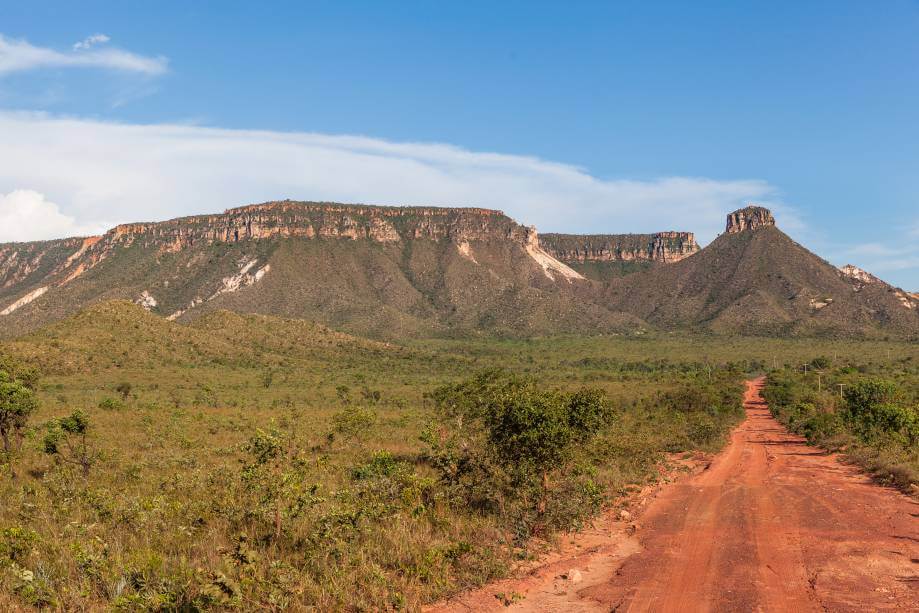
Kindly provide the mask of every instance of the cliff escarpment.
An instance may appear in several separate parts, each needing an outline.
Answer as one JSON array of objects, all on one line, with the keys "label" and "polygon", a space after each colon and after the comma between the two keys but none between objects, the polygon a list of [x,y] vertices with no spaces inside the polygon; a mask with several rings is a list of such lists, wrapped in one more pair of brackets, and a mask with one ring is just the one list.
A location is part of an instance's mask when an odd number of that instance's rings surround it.
[{"label": "cliff escarpment", "polygon": [[669,231],[650,234],[604,234],[582,235],[547,233],[539,236],[539,244],[546,251],[558,259],[565,262],[606,261],[646,261],[667,263],[678,261],[698,251],[699,247],[692,232]]},{"label": "cliff escarpment", "polygon": [[578,308],[580,290],[568,286],[586,283],[581,275],[540,248],[535,228],[523,226],[499,211],[479,208],[393,207],[312,202],[279,201],[230,209],[221,214],[190,216],[162,222],[122,224],[95,238],[0,245],[0,321],[8,334],[25,331],[103,299],[128,299],[170,319],[185,320],[221,306],[235,310],[314,319],[360,332],[391,333],[394,329],[439,331],[491,329],[509,331],[570,328],[587,319],[602,327],[610,317],[605,307]]},{"label": "cliff escarpment", "polygon": [[163,318],[187,323],[219,309],[310,320],[364,335],[399,338],[415,335],[542,335],[562,333],[628,333],[648,329],[699,329],[730,334],[880,336],[892,333],[919,339],[919,299],[850,266],[840,271],[780,232],[770,210],[752,205],[728,214],[725,233],[701,250],[692,233],[543,235],[496,210],[476,208],[390,207],[285,200],[230,209],[220,214],[190,216],[162,222],[122,224],[100,236],[28,243],[0,244],[0,336],[14,337],[103,301],[128,300]]},{"label": "cliff escarpment", "polygon": [[604,281],[644,269],[655,264],[667,264],[679,261],[697,252],[700,248],[692,232],[667,231],[650,234],[599,234],[583,235],[548,233],[539,235],[539,244],[547,252],[589,278]]}]

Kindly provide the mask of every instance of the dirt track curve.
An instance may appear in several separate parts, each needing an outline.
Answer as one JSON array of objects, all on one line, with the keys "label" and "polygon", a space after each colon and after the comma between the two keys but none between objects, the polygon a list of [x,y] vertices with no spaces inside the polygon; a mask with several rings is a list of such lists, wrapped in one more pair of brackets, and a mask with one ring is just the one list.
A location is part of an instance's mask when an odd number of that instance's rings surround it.
[{"label": "dirt track curve", "polygon": [[[520,578],[507,580],[458,597],[431,610],[440,611],[805,611],[919,611],[919,504],[905,495],[873,484],[856,470],[789,433],[771,416],[760,394],[762,379],[747,382],[745,421],[732,433],[731,442],[704,472],[662,488],[642,513],[634,537],[627,536],[624,523],[607,519],[602,526],[565,544],[561,552]],[[494,597],[498,594],[519,595],[518,601],[506,608]]]}]

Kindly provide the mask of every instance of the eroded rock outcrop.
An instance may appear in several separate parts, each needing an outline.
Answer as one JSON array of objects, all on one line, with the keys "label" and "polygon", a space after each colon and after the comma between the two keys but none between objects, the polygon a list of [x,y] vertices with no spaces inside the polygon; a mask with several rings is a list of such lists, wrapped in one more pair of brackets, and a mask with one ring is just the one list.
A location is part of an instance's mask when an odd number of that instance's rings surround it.
[{"label": "eroded rock outcrop", "polygon": [[651,234],[611,234],[581,235],[548,233],[539,236],[539,244],[544,250],[563,262],[580,263],[591,261],[646,261],[668,263],[678,261],[698,251],[699,247],[692,232],[667,231]]},{"label": "eroded rock outcrop", "polygon": [[726,233],[737,233],[749,230],[754,230],[761,227],[770,226],[775,226],[775,220],[773,215],[769,209],[751,204],[745,208],[739,209],[727,215]]}]

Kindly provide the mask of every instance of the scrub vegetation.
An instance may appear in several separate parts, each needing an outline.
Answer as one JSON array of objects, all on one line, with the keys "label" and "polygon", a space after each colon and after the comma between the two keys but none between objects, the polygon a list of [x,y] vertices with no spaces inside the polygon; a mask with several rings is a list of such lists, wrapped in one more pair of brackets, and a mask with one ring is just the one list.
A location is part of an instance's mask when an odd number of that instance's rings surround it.
[{"label": "scrub vegetation", "polygon": [[811,360],[806,375],[804,365],[770,373],[764,395],[774,415],[792,430],[806,436],[809,441],[830,451],[839,451],[867,471],[879,482],[897,487],[907,493],[919,494],[919,364],[911,355],[885,363],[863,361],[843,362],[820,356]]},{"label": "scrub vegetation", "polygon": [[[0,419],[7,437],[0,480],[0,609],[39,608],[89,610],[277,610],[312,607],[321,610],[407,610],[507,574],[518,563],[554,546],[558,534],[581,528],[606,507],[656,478],[673,455],[717,451],[741,416],[742,380],[777,366],[769,390],[777,390],[783,376],[794,391],[811,389],[791,368],[817,351],[840,354],[833,365],[856,391],[859,377],[888,377],[896,386],[892,402],[915,402],[916,346],[883,342],[846,343],[669,335],[566,337],[526,340],[416,340],[402,344],[369,341],[300,321],[214,311],[188,325],[168,322],[126,302],[104,304],[0,347]],[[826,377],[818,399],[839,394]],[[841,372],[858,355],[866,371]],[[863,392],[878,418],[873,387]],[[866,433],[860,448],[874,444]]]}]

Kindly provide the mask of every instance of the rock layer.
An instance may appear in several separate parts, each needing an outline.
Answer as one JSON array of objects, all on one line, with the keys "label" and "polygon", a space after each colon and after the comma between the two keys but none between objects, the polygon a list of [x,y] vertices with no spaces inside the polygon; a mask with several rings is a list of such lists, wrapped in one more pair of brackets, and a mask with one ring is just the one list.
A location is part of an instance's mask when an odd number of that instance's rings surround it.
[{"label": "rock layer", "polygon": [[684,232],[669,231],[650,234],[608,234],[582,235],[547,233],[539,236],[539,245],[558,260],[568,263],[581,263],[591,261],[605,262],[618,261],[644,261],[668,263],[678,261],[697,252],[699,248],[692,232]]},{"label": "rock layer", "polygon": [[775,220],[770,210],[766,208],[751,204],[745,208],[739,209],[727,215],[726,230],[727,233],[736,233],[768,226],[775,226]]}]

